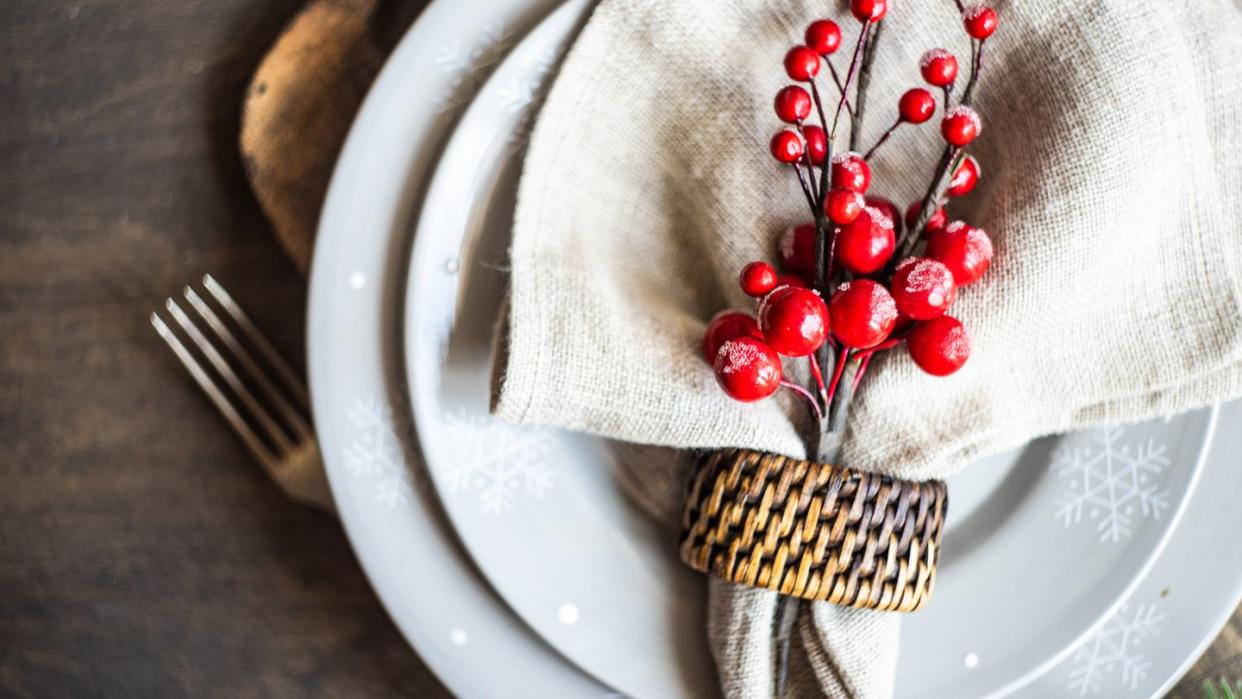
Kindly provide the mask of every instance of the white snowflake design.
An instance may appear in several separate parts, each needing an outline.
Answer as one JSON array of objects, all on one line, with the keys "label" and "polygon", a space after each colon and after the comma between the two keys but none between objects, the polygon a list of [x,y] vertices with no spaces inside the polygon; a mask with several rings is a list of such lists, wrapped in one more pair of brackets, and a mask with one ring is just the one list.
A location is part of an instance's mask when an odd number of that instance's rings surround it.
[{"label": "white snowflake design", "polygon": [[412,433],[408,420],[393,405],[403,406],[403,401],[394,400],[392,404],[370,397],[355,401],[347,413],[356,430],[355,440],[343,450],[345,468],[355,480],[365,480],[370,484],[375,503],[394,508],[408,504],[413,494],[410,471],[409,445]]},{"label": "white snowflake design", "polygon": [[453,453],[446,468],[447,484],[451,492],[476,493],[481,511],[489,515],[503,515],[512,511],[519,496],[524,495],[540,500],[553,486],[553,473],[544,460],[551,447],[551,438],[545,431],[515,426],[479,413],[463,412],[446,414],[444,434]]},{"label": "white snowflake design", "polygon": [[526,147],[532,134],[534,118],[538,107],[546,96],[548,86],[548,79],[552,74],[565,48],[561,45],[542,49],[531,61],[532,69],[526,78],[509,80],[497,90],[497,105],[500,110],[510,114],[524,112],[520,122],[509,136],[507,147],[510,154],[518,154]]},{"label": "white snowflake design", "polygon": [[1083,643],[1072,657],[1073,665],[1069,673],[1068,689],[1082,696],[1102,692],[1105,681],[1119,670],[1119,681],[1132,692],[1147,678],[1151,664],[1137,648],[1142,642],[1160,634],[1160,625],[1164,618],[1153,605],[1139,606],[1131,613],[1127,604],[1106,621],[1103,627]]},{"label": "white snowflake design", "polygon": [[1165,446],[1149,441],[1132,449],[1132,445],[1121,443],[1124,428],[1110,427],[1092,431],[1090,446],[1076,446],[1063,443],[1054,453],[1051,468],[1060,478],[1068,480],[1065,492],[1056,499],[1056,515],[1067,527],[1082,521],[1084,514],[1097,522],[1096,528],[1101,542],[1118,542],[1131,536],[1136,517],[1149,517],[1156,521],[1169,507],[1169,491],[1161,488],[1154,478],[1169,464]]},{"label": "white snowflake design", "polygon": [[473,40],[465,41],[459,39],[448,42],[441,46],[433,63],[444,72],[453,75],[448,87],[435,97],[435,104],[439,113],[453,112],[464,106],[477,91],[485,79],[486,71],[501,60],[512,40],[508,31],[498,25],[488,24]]}]

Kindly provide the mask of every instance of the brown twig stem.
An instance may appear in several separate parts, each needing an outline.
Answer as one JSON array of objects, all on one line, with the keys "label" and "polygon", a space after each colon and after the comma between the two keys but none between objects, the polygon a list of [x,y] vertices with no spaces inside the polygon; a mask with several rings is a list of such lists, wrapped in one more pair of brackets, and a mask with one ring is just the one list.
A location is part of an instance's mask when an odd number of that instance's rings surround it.
[{"label": "brown twig stem", "polygon": [[862,126],[864,121],[865,111],[872,66],[879,38],[884,25],[882,21],[877,22],[864,49],[858,78],[854,103],[855,107],[852,117],[849,146],[850,150],[856,150],[861,136]]},{"label": "brown twig stem", "polygon": [[902,121],[900,115],[896,120],[883,134],[871,148],[867,150],[863,157],[864,160],[869,160],[872,156],[889,138],[896,129],[901,125]]}]

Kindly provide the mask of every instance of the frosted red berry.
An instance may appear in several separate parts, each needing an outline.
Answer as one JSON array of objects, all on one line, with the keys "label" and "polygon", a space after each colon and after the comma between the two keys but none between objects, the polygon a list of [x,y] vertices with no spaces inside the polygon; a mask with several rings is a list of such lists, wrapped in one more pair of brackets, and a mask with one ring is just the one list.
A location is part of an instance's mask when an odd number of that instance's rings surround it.
[{"label": "frosted red berry", "polygon": [[824,214],[834,223],[840,225],[846,225],[857,219],[865,207],[865,200],[862,194],[856,191],[842,188],[834,188],[829,191],[824,202]]},{"label": "frosted red berry", "polygon": [[907,336],[907,346],[913,360],[923,371],[936,376],[945,376],[956,372],[969,358],[971,348],[970,338],[961,322],[951,316],[944,315],[916,325]]},{"label": "frosted red berry", "polygon": [[795,46],[788,51],[784,60],[784,66],[789,77],[795,81],[804,82],[812,80],[820,70],[820,55],[813,50],[805,46]]},{"label": "frosted red berry", "polygon": [[864,349],[877,345],[890,335],[898,318],[898,312],[893,298],[885,287],[869,279],[856,279],[841,285],[829,304],[832,334],[844,345],[851,348]]},{"label": "frosted red berry", "polygon": [[998,17],[994,9],[984,4],[978,3],[967,7],[963,12],[963,23],[967,32],[972,38],[982,40],[991,36],[995,31],[998,25]]},{"label": "frosted red berry", "polygon": [[779,253],[783,267],[786,271],[808,278],[815,276],[815,247],[816,229],[814,223],[807,223],[786,229],[779,242]]},{"label": "frosted red berry", "polygon": [[823,164],[827,153],[827,138],[824,129],[817,125],[806,124],[802,127],[807,153],[813,165],[819,166]]},{"label": "frosted red berry", "polygon": [[975,283],[987,270],[993,256],[993,247],[989,237],[983,229],[971,226],[961,221],[953,221],[941,231],[932,235],[928,239],[925,255],[941,262],[952,272],[956,285],[960,287]]},{"label": "frosted red berry", "polygon": [[981,121],[977,113],[970,106],[960,105],[950,109],[946,113],[941,125],[942,135],[947,142],[954,146],[961,147],[967,145],[975,139],[981,130]]},{"label": "frosted red berry", "polygon": [[851,0],[850,6],[851,11],[855,18],[861,22],[878,22],[884,17],[887,11],[887,0]]},{"label": "frosted red berry", "polygon": [[810,289],[788,286],[778,288],[763,300],[759,314],[759,325],[769,345],[780,354],[796,357],[808,355],[818,350],[827,338],[830,326],[828,309],[819,295]]},{"label": "frosted red berry", "polygon": [[942,262],[925,257],[904,259],[896,268],[891,283],[891,292],[899,312],[902,316],[917,320],[928,320],[942,315],[954,302],[956,295],[956,286],[952,272]]},{"label": "frosted red berry", "polygon": [[866,207],[877,209],[889,222],[895,233],[900,233],[902,225],[902,218],[899,208],[891,201],[882,197],[868,195],[865,198]]},{"label": "frosted red berry", "polygon": [[939,87],[945,87],[953,84],[956,79],[958,71],[958,63],[956,57],[947,50],[940,48],[935,48],[924,53],[920,61],[920,68],[922,76],[927,83]]},{"label": "frosted red berry", "polygon": [[749,337],[741,337],[724,343],[719,349],[714,362],[714,373],[718,383],[724,392],[733,399],[744,402],[752,402],[768,397],[779,388],[782,375],[781,361],[777,353],[764,341]]},{"label": "frosted red berry", "polygon": [[909,123],[918,124],[926,122],[933,116],[936,106],[935,100],[931,92],[924,88],[916,87],[906,91],[899,100],[899,113],[902,120]]},{"label": "frosted red berry", "polygon": [[826,56],[837,51],[841,43],[841,33],[838,25],[831,20],[823,19],[811,23],[805,33],[805,40],[808,47],[820,54]]},{"label": "frosted red berry", "polygon": [[763,340],[763,335],[755,318],[745,312],[733,310],[727,310],[719,313],[710,321],[705,331],[702,346],[703,355],[708,364],[713,364],[719,349],[725,342],[743,337],[748,337]]},{"label": "frosted red berry", "polygon": [[895,232],[890,218],[877,208],[867,207],[853,222],[842,227],[838,234],[835,249],[835,261],[845,269],[856,275],[869,275],[883,268],[892,257],[895,246]]},{"label": "frosted red berry", "polygon": [[[937,207],[927,222],[925,228],[926,235],[930,235],[940,231],[947,225],[948,221],[943,207]],[[908,228],[913,228],[917,220],[922,205],[922,201],[914,201],[908,207],[905,214],[905,223]]]},{"label": "frosted red berry", "polygon": [[976,159],[972,156],[967,156],[962,163],[954,173],[946,190],[948,195],[956,197],[965,195],[974,189],[982,172]]},{"label": "frosted red berry", "polygon": [[774,101],[775,113],[781,120],[791,124],[800,122],[808,116],[812,107],[812,99],[808,92],[800,86],[792,85],[782,88],[777,94]]},{"label": "frosted red berry", "polygon": [[831,174],[831,187],[836,188],[841,188],[865,193],[870,185],[871,175],[869,166],[860,154],[855,152],[845,152],[832,157]]},{"label": "frosted red berry", "polygon": [[739,284],[744,293],[752,297],[759,298],[772,291],[777,285],[777,271],[769,264],[762,261],[754,261],[744,266],[739,275]]},{"label": "frosted red berry", "polygon": [[792,165],[802,159],[804,152],[804,144],[800,135],[794,129],[788,128],[776,133],[771,140],[770,149],[774,158],[780,162]]}]

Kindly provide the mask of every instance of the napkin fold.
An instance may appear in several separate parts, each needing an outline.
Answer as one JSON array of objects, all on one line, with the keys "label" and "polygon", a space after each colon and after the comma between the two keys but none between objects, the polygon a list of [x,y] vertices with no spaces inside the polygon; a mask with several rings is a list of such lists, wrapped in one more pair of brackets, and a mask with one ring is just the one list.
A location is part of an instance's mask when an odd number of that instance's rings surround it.
[{"label": "napkin fold", "polygon": [[[1179,412],[1242,394],[1242,18],[1229,1],[1085,3],[1068,0],[996,1],[1001,27],[987,45],[983,78],[975,92],[984,130],[970,150],[984,167],[977,191],[949,205],[949,213],[990,231],[997,253],[985,279],[963,290],[953,310],[973,334],[973,356],[961,371],[947,379],[924,375],[901,350],[875,360],[853,407],[842,455],[845,465],[912,479],[943,478],[980,457],[1046,434]],[[511,421],[580,430],[627,441],[683,448],[746,447],[803,457],[801,406],[788,395],[748,406],[725,399],[697,348],[707,321],[721,309],[751,307],[736,285],[737,269],[752,259],[773,259],[780,231],[807,218],[794,175],[771,161],[766,143],[778,126],[770,99],[786,81],[781,58],[811,20],[831,16],[843,27],[843,48],[834,61],[843,72],[859,26],[841,4],[788,0],[602,0],[562,67],[535,127],[520,189],[513,236],[511,300],[497,376],[496,413]],[[900,616],[806,603],[797,621],[789,695],[890,696]],[[917,60],[927,48],[947,47],[966,65],[970,46],[952,2],[892,2],[878,48],[860,143],[869,147],[895,117],[898,95],[920,82]],[[712,581],[709,635],[727,696],[768,696],[773,687],[775,594]],[[903,205],[922,194],[941,146],[936,118],[922,127],[902,126],[872,161],[872,191]]]}]

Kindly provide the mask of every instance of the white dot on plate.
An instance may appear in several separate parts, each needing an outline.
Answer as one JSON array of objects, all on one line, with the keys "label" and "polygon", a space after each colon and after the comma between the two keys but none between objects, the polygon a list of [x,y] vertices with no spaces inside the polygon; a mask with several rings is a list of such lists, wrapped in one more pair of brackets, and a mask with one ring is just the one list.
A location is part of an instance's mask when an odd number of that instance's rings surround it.
[{"label": "white dot on plate", "polygon": [[461,629],[453,629],[450,634],[450,639],[452,643],[459,646],[463,646],[467,643],[468,637],[465,631]]},{"label": "white dot on plate", "polygon": [[349,276],[349,283],[350,287],[356,290],[363,288],[366,282],[366,276],[360,272],[355,272]]},{"label": "white dot on plate", "polygon": [[460,261],[456,258],[449,258],[445,263],[444,268],[446,273],[452,275],[457,273],[460,269]]},{"label": "white dot on plate", "polygon": [[558,620],[563,624],[568,625],[576,624],[579,619],[579,610],[574,604],[568,603],[564,603],[558,608],[557,615]]},{"label": "white dot on plate", "polygon": [[963,659],[963,663],[966,668],[972,669],[978,666],[979,662],[979,656],[975,653],[972,652],[965,655]]}]

